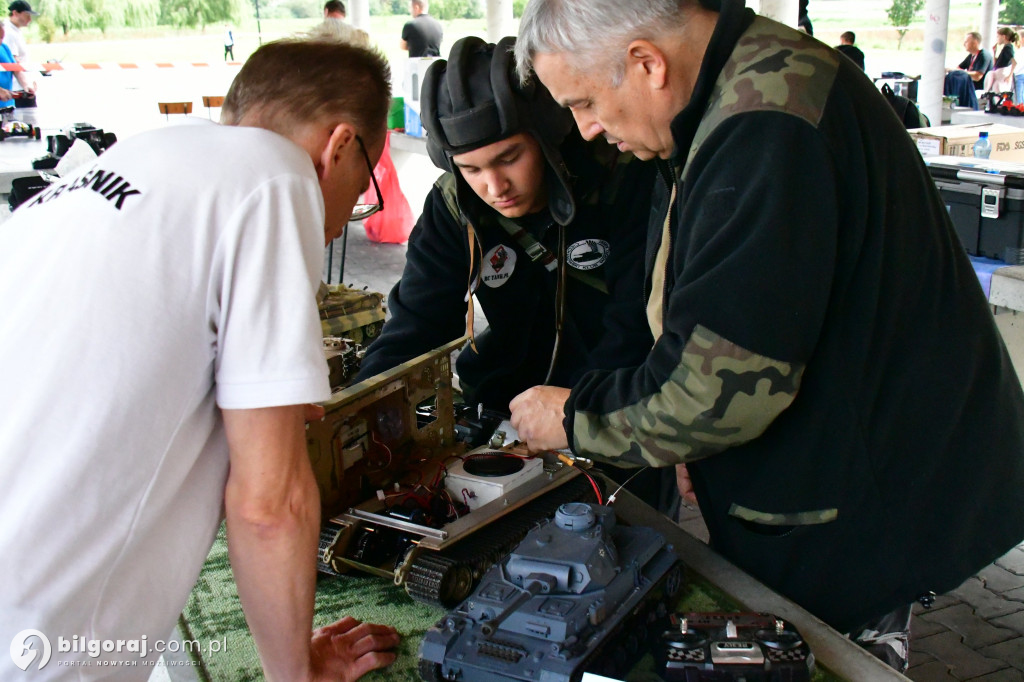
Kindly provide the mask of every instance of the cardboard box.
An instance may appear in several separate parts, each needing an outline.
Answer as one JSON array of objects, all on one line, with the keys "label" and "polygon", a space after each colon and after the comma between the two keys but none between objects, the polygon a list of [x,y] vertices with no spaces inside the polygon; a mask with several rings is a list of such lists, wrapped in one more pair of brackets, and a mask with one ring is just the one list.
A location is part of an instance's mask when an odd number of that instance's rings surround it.
[{"label": "cardboard box", "polygon": [[973,145],[977,140],[981,131],[988,131],[992,149],[990,158],[1011,161],[1024,161],[1024,128],[998,123],[981,123],[943,126],[913,129],[908,131],[923,156],[928,157],[941,155],[963,157],[973,157]]}]

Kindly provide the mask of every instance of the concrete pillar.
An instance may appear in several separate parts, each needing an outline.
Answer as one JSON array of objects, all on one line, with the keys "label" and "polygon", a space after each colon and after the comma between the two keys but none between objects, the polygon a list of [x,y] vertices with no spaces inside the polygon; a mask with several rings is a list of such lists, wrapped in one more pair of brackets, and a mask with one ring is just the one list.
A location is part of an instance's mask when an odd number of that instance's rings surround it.
[{"label": "concrete pillar", "polygon": [[982,0],[981,9],[981,21],[979,29],[983,37],[982,48],[990,50],[996,43],[996,33],[998,21],[999,0]]},{"label": "concrete pillar", "polygon": [[927,0],[925,8],[924,48],[922,58],[922,75],[918,91],[918,107],[930,120],[933,126],[941,125],[941,117],[942,99],[947,43],[949,11],[949,0]]},{"label": "concrete pillar", "polygon": [[513,0],[487,0],[486,5],[487,27],[487,41],[496,43],[505,36],[514,35],[513,24]]},{"label": "concrete pillar", "polygon": [[792,27],[796,27],[799,19],[799,0],[761,0],[760,5],[759,14]]},{"label": "concrete pillar", "polygon": [[353,26],[369,33],[370,27],[369,0],[346,0],[346,18]]}]

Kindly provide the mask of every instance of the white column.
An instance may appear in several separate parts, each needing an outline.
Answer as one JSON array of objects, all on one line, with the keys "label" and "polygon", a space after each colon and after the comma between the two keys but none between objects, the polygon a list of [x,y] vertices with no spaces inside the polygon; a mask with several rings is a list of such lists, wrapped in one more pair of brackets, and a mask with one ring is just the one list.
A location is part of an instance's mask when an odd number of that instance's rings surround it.
[{"label": "white column", "polygon": [[353,26],[362,30],[369,32],[370,28],[369,0],[346,0],[346,17]]},{"label": "white column", "polygon": [[930,120],[933,126],[941,125],[941,114],[943,86],[947,45],[949,10],[949,0],[926,0],[925,11],[924,46],[922,61],[922,75],[918,91],[918,104],[920,109]]},{"label": "white column", "polygon": [[996,32],[997,28],[999,4],[998,0],[982,0],[981,9],[981,21],[979,29],[983,37],[982,48],[990,50],[996,43]]},{"label": "white column", "polygon": [[792,27],[796,27],[799,19],[799,0],[761,0],[759,14]]},{"label": "white column", "polygon": [[513,24],[513,5],[512,0],[487,0],[486,4],[487,22],[487,41],[496,43],[505,36],[514,35]]}]

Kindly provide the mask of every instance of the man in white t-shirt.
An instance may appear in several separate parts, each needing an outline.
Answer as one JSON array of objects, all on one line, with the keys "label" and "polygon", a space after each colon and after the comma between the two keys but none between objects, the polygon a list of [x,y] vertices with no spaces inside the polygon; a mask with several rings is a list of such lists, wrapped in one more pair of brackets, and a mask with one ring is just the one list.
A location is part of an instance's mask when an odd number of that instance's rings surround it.
[{"label": "man in white t-shirt", "polygon": [[156,643],[169,637],[224,515],[239,595],[268,680],[353,680],[392,661],[399,638],[392,628],[345,619],[311,632],[320,506],[305,444],[303,407],[330,396],[315,300],[325,243],[339,235],[350,218],[366,217],[375,206],[354,206],[384,145],[390,90],[388,65],[379,53],[337,42],[283,41],[262,46],[243,67],[226,95],[221,124],[166,127],[120,141],[83,172],[54,185],[18,209],[0,228],[0,476],[0,645],[12,653],[0,655],[0,679],[20,679],[14,667],[31,671],[30,679],[147,679]]},{"label": "man in white t-shirt", "polygon": [[[16,62],[20,64],[28,63],[28,48],[22,30],[28,27],[33,17],[38,15],[25,0],[15,0],[8,5],[9,16],[4,19],[4,33],[3,44],[8,46]],[[24,89],[30,93],[34,93],[36,88],[35,81],[32,81],[30,85]],[[16,87],[16,90],[21,90],[21,87]]]}]

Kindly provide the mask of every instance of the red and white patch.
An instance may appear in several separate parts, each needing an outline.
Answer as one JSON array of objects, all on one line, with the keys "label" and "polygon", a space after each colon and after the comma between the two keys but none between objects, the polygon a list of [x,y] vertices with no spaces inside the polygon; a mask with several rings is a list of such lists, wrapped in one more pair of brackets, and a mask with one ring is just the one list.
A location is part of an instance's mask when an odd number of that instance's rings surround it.
[{"label": "red and white patch", "polygon": [[512,274],[516,265],[517,255],[513,248],[499,244],[491,249],[484,255],[482,267],[481,278],[484,284],[492,288],[497,288],[504,284]]}]

